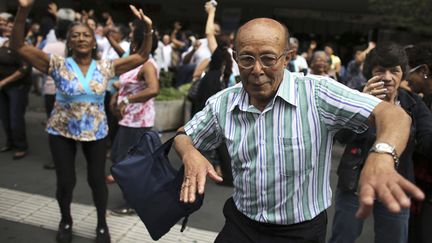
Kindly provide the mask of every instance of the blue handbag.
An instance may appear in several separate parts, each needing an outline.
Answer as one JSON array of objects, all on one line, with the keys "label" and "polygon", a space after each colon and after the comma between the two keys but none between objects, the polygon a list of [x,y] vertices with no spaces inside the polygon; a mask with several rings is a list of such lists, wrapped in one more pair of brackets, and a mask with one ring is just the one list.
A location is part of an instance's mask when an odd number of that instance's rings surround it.
[{"label": "blue handbag", "polygon": [[124,195],[126,200],[135,210],[147,229],[153,240],[158,240],[170,230],[180,219],[184,218],[182,225],[181,232],[185,229],[188,216],[200,208],[203,202],[203,196],[197,195],[197,200],[191,204],[186,204],[179,201],[181,187],[183,180],[184,170],[183,165],[178,171],[173,167],[168,158],[168,154],[173,142],[175,135],[162,145],[157,131],[147,131],[142,135],[137,144],[132,147],[125,159],[112,166],[111,171],[113,176],[120,187]]}]

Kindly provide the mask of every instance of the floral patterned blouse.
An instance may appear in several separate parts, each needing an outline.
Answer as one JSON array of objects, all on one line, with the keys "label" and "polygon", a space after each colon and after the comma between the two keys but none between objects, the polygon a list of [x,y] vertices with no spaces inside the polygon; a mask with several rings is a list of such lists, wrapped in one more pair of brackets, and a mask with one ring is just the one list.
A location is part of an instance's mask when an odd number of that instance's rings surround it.
[{"label": "floral patterned blouse", "polygon": [[[152,127],[154,126],[155,116],[154,98],[152,98],[143,103],[131,103],[126,106],[125,110],[125,114],[119,122],[119,124],[123,126],[137,128]],[[120,76],[120,88],[118,98],[118,102],[119,104],[124,97],[140,92],[146,88],[146,84],[145,80],[138,80],[137,76],[142,66],[142,65],[125,73]],[[154,67],[156,72],[158,69],[157,65],[154,59],[150,58],[147,62],[150,62]],[[159,76],[158,72],[156,76]]]},{"label": "floral patterned blouse", "polygon": [[107,120],[103,102],[108,80],[115,75],[113,61],[111,60],[93,60],[85,76],[83,74],[75,61],[71,57],[67,58],[57,55],[50,55],[49,73],[54,80],[57,89],[55,105],[48,123],[46,129],[49,134],[62,136],[79,141],[92,141],[104,138],[108,132]]}]

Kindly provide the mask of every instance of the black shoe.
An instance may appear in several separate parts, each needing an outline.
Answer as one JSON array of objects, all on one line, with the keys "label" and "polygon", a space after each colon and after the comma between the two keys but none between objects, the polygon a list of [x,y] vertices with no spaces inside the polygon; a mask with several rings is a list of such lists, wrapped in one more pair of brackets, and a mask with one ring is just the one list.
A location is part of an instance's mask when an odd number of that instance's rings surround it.
[{"label": "black shoe", "polygon": [[12,158],[14,160],[18,160],[23,158],[27,156],[27,151],[19,151],[15,152]]},{"label": "black shoe", "polygon": [[72,225],[67,223],[63,223],[61,222],[57,233],[56,240],[57,243],[70,243],[72,239]]},{"label": "black shoe", "polygon": [[111,242],[110,237],[109,231],[107,227],[102,227],[104,228],[97,228],[96,231],[96,243],[109,243]]},{"label": "black shoe", "polygon": [[111,210],[112,212],[112,214],[120,216],[127,215],[132,215],[136,214],[135,210],[134,209],[127,206],[123,206],[123,207],[116,208]]},{"label": "black shoe", "polygon": [[55,169],[55,166],[53,162],[49,162],[43,165],[43,167],[44,169],[51,170]]}]

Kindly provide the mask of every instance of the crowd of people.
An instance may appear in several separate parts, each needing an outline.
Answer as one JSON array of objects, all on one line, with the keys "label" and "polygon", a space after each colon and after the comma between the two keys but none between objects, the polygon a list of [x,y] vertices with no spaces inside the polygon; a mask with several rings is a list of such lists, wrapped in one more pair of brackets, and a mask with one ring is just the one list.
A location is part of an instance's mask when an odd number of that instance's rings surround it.
[{"label": "crowd of people", "polygon": [[[172,87],[190,86],[188,98],[192,103],[192,119],[178,131],[187,133],[176,137],[175,147],[185,166],[185,173],[180,200],[186,203],[195,201],[196,193],[203,193],[206,175],[218,183],[234,187],[234,193],[224,206],[225,224],[215,242],[326,242],[327,209],[330,205],[332,195],[329,180],[332,147],[335,140],[346,145],[338,169],[334,219],[329,242],[353,243],[360,236],[364,219],[373,211],[375,242],[431,242],[432,186],[431,154],[432,148],[432,43],[426,43],[404,46],[394,43],[365,43],[365,47],[356,47],[351,62],[343,63],[337,55],[335,46],[311,41],[307,50],[300,50],[300,40],[291,36],[286,26],[272,19],[260,18],[247,21],[235,32],[225,33],[215,20],[217,5],[210,1],[203,6],[207,16],[203,38],[185,29],[177,20],[169,30],[156,29],[152,20],[140,9],[130,6],[135,19],[127,24],[117,22],[106,12],[100,20],[94,10],[78,12],[49,3],[48,16],[33,22],[28,19],[33,0],[18,0],[19,8],[15,15],[0,12],[0,119],[6,135],[6,144],[0,148],[0,152],[13,151],[13,159],[22,159],[28,154],[25,115],[30,90],[42,94],[47,117],[46,128],[52,159],[43,168],[56,170],[57,196],[61,217],[56,238],[57,242],[71,242],[73,219],[70,209],[76,179],[74,166],[77,146],[81,144],[87,164],[88,181],[97,211],[96,242],[111,242],[106,217],[108,191],[107,184],[116,182],[110,175],[105,175],[106,158],[116,164],[124,159],[130,147],[156,123],[154,101],[160,90],[160,75],[172,72]],[[112,211],[118,215],[133,214],[134,210],[126,203]]]}]

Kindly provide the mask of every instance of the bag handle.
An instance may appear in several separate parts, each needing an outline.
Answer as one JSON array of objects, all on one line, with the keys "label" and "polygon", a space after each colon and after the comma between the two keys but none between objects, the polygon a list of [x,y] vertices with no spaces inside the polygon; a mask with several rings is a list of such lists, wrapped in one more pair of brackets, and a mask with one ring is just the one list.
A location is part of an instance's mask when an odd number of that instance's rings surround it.
[{"label": "bag handle", "polygon": [[[143,133],[135,144],[129,148],[128,153],[134,152],[141,143],[143,142],[144,138],[148,136],[153,141],[154,141],[153,136],[148,133],[155,133],[157,137],[158,135],[158,133],[157,132],[153,130],[148,130],[150,131],[147,131]],[[153,152],[155,151],[150,151]]]},{"label": "bag handle", "polygon": [[173,143],[175,137],[179,135],[187,135],[186,132],[182,131],[179,131],[172,137],[155,150],[153,154],[160,154],[162,150],[165,154],[166,155],[168,155],[169,152]]}]

